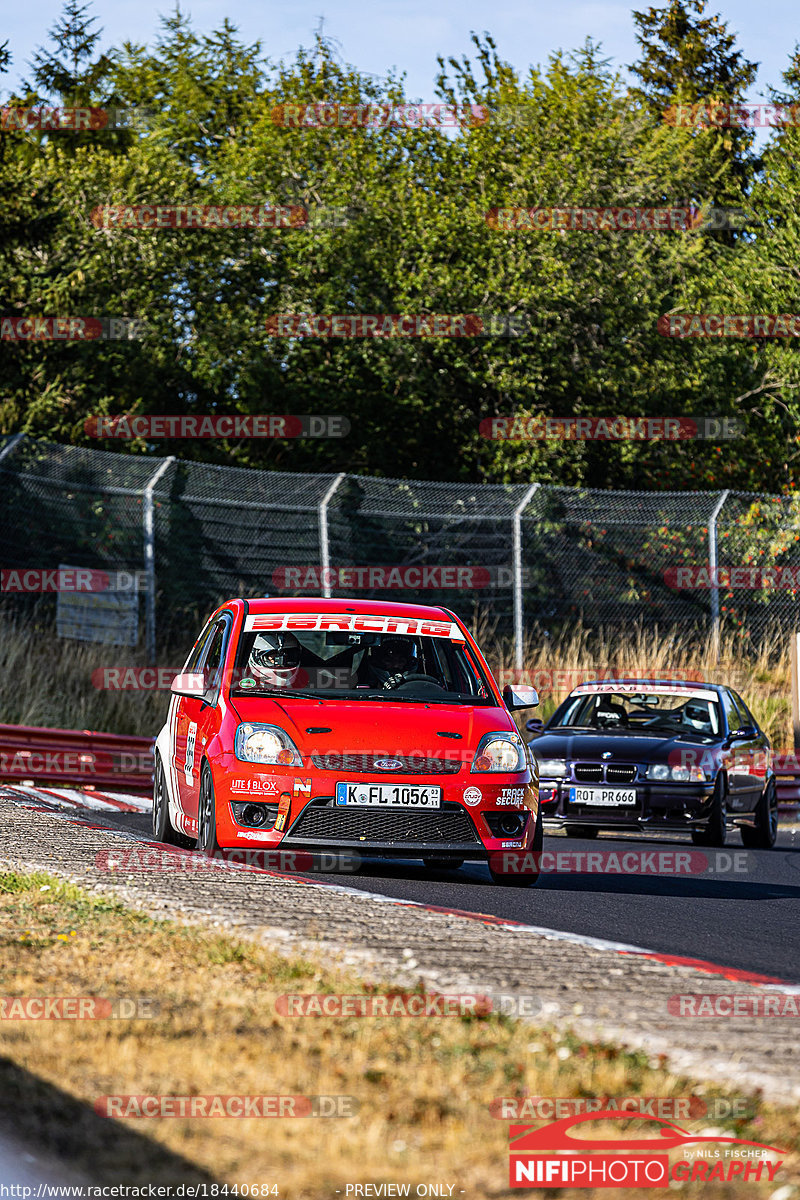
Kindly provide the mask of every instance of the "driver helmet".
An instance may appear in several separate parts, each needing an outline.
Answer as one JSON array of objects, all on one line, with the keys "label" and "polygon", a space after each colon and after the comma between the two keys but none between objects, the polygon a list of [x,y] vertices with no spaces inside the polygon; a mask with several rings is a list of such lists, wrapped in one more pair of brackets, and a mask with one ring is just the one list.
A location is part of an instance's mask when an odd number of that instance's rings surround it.
[{"label": "driver helmet", "polygon": [[397,674],[412,671],[416,663],[417,653],[415,644],[411,639],[398,636],[383,637],[379,645],[371,649],[370,664],[375,674],[382,683]]},{"label": "driver helmet", "polygon": [[685,723],[689,724],[694,729],[701,732],[711,732],[711,724],[707,705],[703,703],[693,702],[687,702],[684,708],[683,718]]},{"label": "driver helmet", "polygon": [[259,633],[255,638],[248,662],[248,671],[258,683],[272,687],[281,688],[290,688],[299,674],[301,652],[300,643],[292,633],[278,632]]}]

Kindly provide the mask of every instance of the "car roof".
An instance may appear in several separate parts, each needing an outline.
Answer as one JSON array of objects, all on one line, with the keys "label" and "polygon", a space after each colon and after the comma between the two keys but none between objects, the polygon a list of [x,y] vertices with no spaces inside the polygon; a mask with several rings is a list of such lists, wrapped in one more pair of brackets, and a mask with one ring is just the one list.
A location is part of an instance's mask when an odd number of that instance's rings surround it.
[{"label": "car roof", "polygon": [[455,618],[451,611],[439,606],[344,598],[311,597],[291,597],[249,598],[239,601],[247,605],[247,611],[251,614],[280,613],[305,613],[330,614],[353,613],[359,615],[371,615],[376,614],[423,620],[439,619],[451,621]]}]

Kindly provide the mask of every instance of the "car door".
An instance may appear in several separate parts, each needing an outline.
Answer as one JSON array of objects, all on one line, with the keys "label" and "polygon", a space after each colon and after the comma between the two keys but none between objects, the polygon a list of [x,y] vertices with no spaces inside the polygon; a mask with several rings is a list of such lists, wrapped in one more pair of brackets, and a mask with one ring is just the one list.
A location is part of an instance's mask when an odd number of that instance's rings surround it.
[{"label": "car door", "polygon": [[729,782],[728,806],[731,811],[747,811],[751,806],[750,802],[752,789],[750,771],[754,747],[754,740],[747,732],[748,722],[739,709],[729,689],[723,688],[721,692],[722,702],[728,728],[725,755]]},{"label": "car door", "polygon": [[752,729],[752,737],[742,743],[747,749],[747,807],[751,812],[756,806],[765,786],[770,754],[770,747],[768,738],[760,728],[751,712],[739,694],[730,688],[732,697],[740,713],[744,727]]},{"label": "car door", "polygon": [[201,762],[204,749],[216,729],[218,718],[218,699],[221,682],[221,672],[232,622],[231,614],[222,614],[210,627],[190,669],[203,675],[204,685],[202,694],[180,698],[176,727],[175,767],[181,807],[194,833],[197,821]]}]

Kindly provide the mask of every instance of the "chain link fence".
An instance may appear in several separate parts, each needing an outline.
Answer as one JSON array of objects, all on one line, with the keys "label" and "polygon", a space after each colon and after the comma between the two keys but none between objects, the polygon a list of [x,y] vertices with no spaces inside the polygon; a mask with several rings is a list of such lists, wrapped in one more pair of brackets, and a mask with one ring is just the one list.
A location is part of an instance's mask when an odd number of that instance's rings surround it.
[{"label": "chain link fence", "polygon": [[538,485],[477,485],[336,475],[270,472],[64,446],[16,435],[0,442],[0,560],[6,604],[56,607],[46,590],[28,591],[22,571],[60,566],[138,572],[141,580],[140,642],[154,660],[157,646],[179,633],[181,642],[218,603],[233,595],[318,595],[392,599],[445,605],[472,624],[479,609],[490,616],[495,634],[514,638],[516,665],[522,668],[524,633],[534,625],[552,632],[580,618],[588,627],[628,630],[637,625],[695,629],[718,639],[721,623],[732,622],[757,641],[772,625],[797,629],[800,570],[800,503],[793,497],[726,492],[624,492]]}]

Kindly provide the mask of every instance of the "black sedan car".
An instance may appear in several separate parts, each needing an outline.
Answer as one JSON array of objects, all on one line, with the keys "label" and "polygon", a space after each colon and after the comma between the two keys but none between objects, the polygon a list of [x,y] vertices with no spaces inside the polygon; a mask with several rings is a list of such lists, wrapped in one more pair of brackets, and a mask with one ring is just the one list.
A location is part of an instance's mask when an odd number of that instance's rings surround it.
[{"label": "black sedan car", "polygon": [[[568,835],[592,837],[600,830],[627,829],[689,830],[696,845],[723,846],[729,825],[738,827],[746,847],[772,848],[777,836],[777,796],[769,741],[740,696],[729,687],[706,683],[624,679],[587,682],[575,687],[529,744],[539,766],[541,808],[545,822],[564,828]],[[539,722],[529,721],[528,730],[536,730]]]}]

